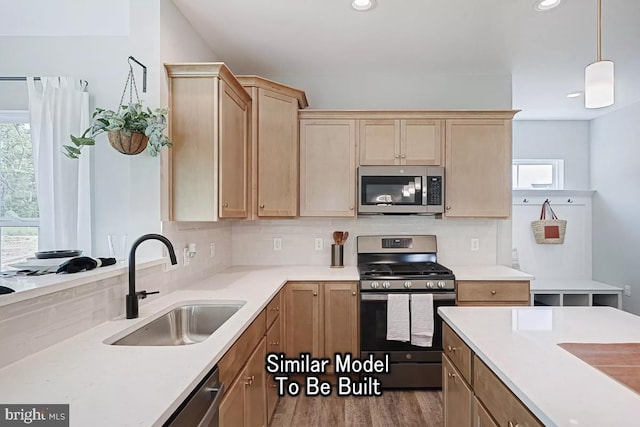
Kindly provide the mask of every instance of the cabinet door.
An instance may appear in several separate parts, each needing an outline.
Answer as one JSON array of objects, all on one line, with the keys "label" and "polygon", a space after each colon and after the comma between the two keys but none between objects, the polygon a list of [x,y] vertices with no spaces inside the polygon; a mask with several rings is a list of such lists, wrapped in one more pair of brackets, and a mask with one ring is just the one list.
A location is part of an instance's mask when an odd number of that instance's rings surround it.
[{"label": "cabinet door", "polygon": [[454,367],[446,356],[442,358],[443,364],[443,387],[444,417],[444,423],[445,427],[471,427],[472,403],[473,393],[462,377]]},{"label": "cabinet door", "polygon": [[[278,316],[267,333],[266,341],[267,353],[279,353],[283,352],[283,343],[281,339],[281,328],[282,324],[281,319],[284,316]],[[270,373],[267,377],[266,393],[267,407],[267,421],[270,422],[278,402],[279,397],[277,393],[277,386],[273,377]]]},{"label": "cabinet door", "polygon": [[314,357],[320,357],[324,354],[321,339],[323,335],[320,288],[320,284],[315,282],[290,282],[286,285],[285,294],[285,352],[288,357],[297,357],[302,353],[309,353]]},{"label": "cabinet door", "polygon": [[[338,282],[323,283],[324,307],[324,356],[333,360],[335,353],[351,353],[354,357],[358,357],[359,352],[358,321],[358,282],[352,282],[344,283]],[[331,364],[327,372],[332,373],[334,368]]]},{"label": "cabinet door", "polygon": [[507,120],[446,120],[446,131],[445,160],[446,166],[445,201],[446,209],[444,214],[448,217],[509,217],[511,206],[511,121]]},{"label": "cabinet door", "polygon": [[288,217],[297,216],[298,196],[298,105],[296,99],[271,92],[261,88],[258,92],[258,183],[258,216],[271,217],[283,216]]},{"label": "cabinet door", "polygon": [[400,157],[402,165],[440,165],[442,160],[441,157],[443,130],[443,121],[439,120],[414,119],[414,120],[400,120],[401,136]]},{"label": "cabinet door", "polygon": [[359,125],[359,151],[360,165],[395,165],[400,164],[400,134],[399,121],[390,119],[384,120],[360,120]]},{"label": "cabinet door", "polygon": [[355,156],[355,150],[356,120],[300,120],[300,216],[318,216],[351,217],[355,216],[356,171]]},{"label": "cabinet door", "polygon": [[266,374],[265,369],[266,347],[266,339],[263,338],[248,361],[246,368],[247,377],[249,378],[249,385],[246,389],[245,405],[246,427],[262,427],[266,426]]},{"label": "cabinet door", "polygon": [[220,206],[219,213],[219,218],[246,218],[248,213],[248,107],[238,95],[227,85],[221,80],[220,85],[220,158],[220,179],[219,183],[220,193],[219,202]]},{"label": "cabinet door", "polygon": [[225,395],[220,405],[219,412],[219,419],[220,427],[240,427],[245,426],[246,421],[245,414],[245,389],[248,385],[245,368],[239,375],[233,384],[225,390]]},{"label": "cabinet door", "polygon": [[473,427],[499,427],[493,420],[484,406],[480,402],[475,396],[473,399]]}]

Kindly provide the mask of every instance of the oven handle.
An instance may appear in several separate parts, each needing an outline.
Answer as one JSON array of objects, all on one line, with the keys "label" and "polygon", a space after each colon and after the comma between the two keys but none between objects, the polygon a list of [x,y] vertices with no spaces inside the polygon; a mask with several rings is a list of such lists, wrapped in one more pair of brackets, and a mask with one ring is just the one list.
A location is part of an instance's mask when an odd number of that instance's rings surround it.
[{"label": "oven handle", "polygon": [[[388,293],[364,293],[360,292],[361,300],[377,300],[379,301],[388,300]],[[455,292],[448,292],[446,293],[441,293],[433,294],[433,300],[455,300]],[[411,299],[411,295],[409,293],[409,299]]]}]

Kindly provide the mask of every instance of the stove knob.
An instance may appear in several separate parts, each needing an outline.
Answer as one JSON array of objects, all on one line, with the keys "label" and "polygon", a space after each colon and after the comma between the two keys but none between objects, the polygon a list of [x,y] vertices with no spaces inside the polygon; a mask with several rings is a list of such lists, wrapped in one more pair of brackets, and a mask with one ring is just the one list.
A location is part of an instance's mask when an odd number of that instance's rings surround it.
[{"label": "stove knob", "polygon": [[445,286],[445,282],[443,281],[438,281],[437,284],[438,288],[443,289]]},{"label": "stove knob", "polygon": [[389,281],[385,281],[382,283],[382,287],[385,289],[388,289],[390,287],[390,283]]},{"label": "stove knob", "polygon": [[404,283],[404,287],[408,289],[412,287],[412,283],[409,281],[405,281]]},{"label": "stove knob", "polygon": [[430,289],[434,288],[434,283],[432,281],[428,281],[426,284],[426,287]]},{"label": "stove knob", "polygon": [[379,287],[379,283],[376,281],[375,281],[371,283],[371,288],[376,289]]}]

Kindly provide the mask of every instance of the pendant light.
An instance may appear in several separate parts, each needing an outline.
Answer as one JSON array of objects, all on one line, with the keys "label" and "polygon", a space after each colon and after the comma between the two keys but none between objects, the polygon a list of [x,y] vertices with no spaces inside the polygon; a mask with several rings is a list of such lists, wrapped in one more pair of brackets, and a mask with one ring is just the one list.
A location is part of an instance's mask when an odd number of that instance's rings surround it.
[{"label": "pendant light", "polygon": [[601,0],[597,0],[597,5],[598,9],[597,14],[597,61],[587,66],[585,70],[585,108],[599,108],[609,106],[614,103],[614,63],[611,61],[603,61],[601,53]]}]

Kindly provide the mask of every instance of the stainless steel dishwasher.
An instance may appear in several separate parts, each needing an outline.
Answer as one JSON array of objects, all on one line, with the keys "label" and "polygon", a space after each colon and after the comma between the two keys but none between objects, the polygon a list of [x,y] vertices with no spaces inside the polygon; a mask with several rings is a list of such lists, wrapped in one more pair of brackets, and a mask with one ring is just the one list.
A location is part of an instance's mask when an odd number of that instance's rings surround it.
[{"label": "stainless steel dishwasher", "polygon": [[219,409],[220,403],[224,394],[224,384],[219,382],[219,372],[216,366],[200,383],[196,388],[174,413],[164,426],[169,427],[219,427]]}]

